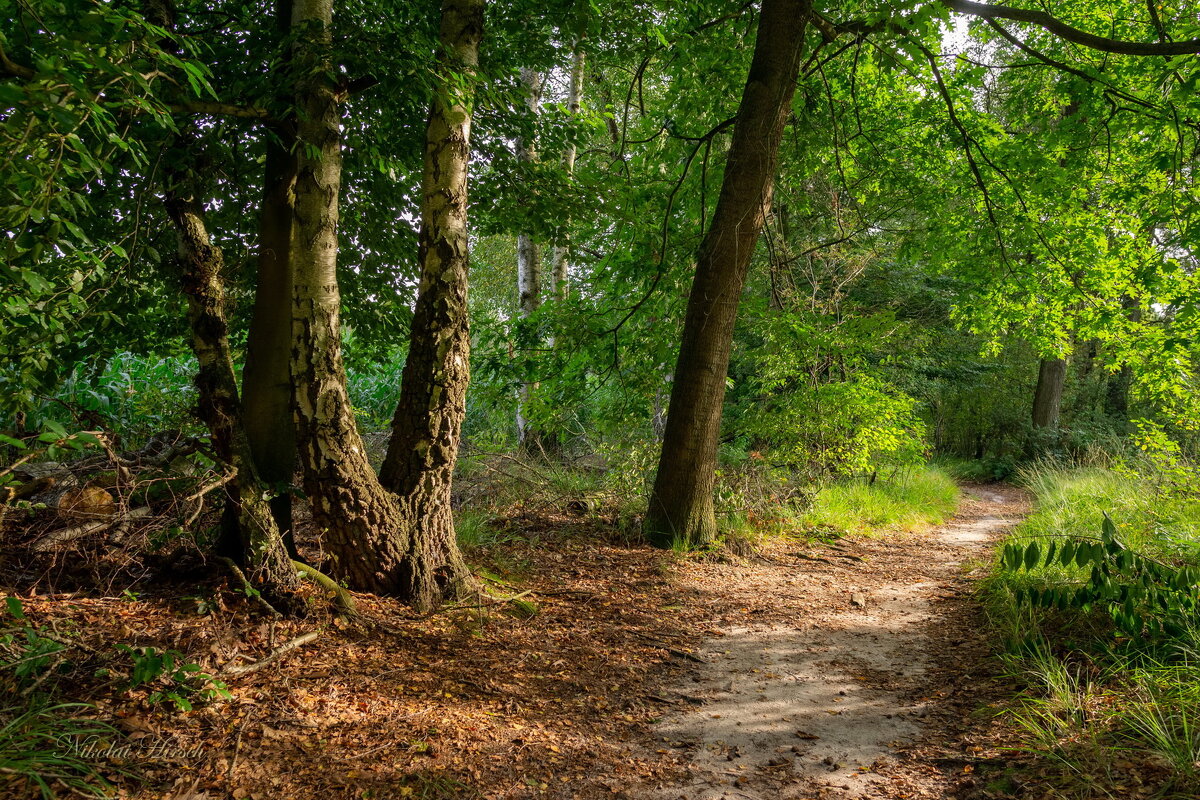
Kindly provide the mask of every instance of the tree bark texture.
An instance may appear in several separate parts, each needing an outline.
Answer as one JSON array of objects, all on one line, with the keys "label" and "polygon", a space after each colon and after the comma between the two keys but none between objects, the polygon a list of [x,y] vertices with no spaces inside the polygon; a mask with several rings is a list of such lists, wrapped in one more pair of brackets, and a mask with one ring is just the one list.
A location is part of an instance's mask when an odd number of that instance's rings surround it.
[{"label": "tree bark texture", "polygon": [[[445,148],[462,156],[427,162],[426,175],[464,192],[427,190],[425,217],[441,218],[450,207],[462,215],[461,236],[446,236],[424,224],[421,242],[423,269],[421,293],[413,325],[414,335],[402,391],[414,415],[405,414],[402,438],[426,456],[397,480],[393,453],[389,485],[394,489],[414,488],[398,497],[385,490],[367,459],[348,398],[340,344],[340,295],[336,275],[338,200],[341,176],[340,121],[337,94],[329,70],[331,0],[293,0],[296,47],[299,152],[291,252],[294,277],[292,374],[296,385],[296,418],[301,465],[316,524],[323,530],[334,573],[359,589],[394,595],[423,610],[435,606],[444,595],[461,591],[468,574],[456,547],[449,501],[449,483],[463,408],[467,373],[465,269],[465,131],[470,119],[463,106],[437,100],[430,126],[440,140],[451,140],[452,130],[462,137]],[[448,0],[443,15],[443,36],[448,28],[477,45],[482,24],[482,2]],[[411,441],[423,415],[436,436],[426,436],[423,448]],[[423,398],[414,397],[418,385],[426,390]]]},{"label": "tree bark texture", "polygon": [[711,224],[702,241],[687,308],[680,352],[674,374],[662,452],[646,518],[645,532],[651,543],[668,547],[675,539],[698,545],[713,540],[717,532],[713,495],[720,423],[735,320],[748,266],[771,202],[779,146],[795,88],[807,22],[811,14],[811,0],[763,0],[754,52],[737,116],[719,198]]},{"label": "tree bark texture", "polygon": [[470,351],[468,301],[469,240],[468,235],[468,178],[473,81],[483,29],[484,0],[444,0],[440,27],[439,84],[427,124],[422,185],[423,201],[418,253],[421,274],[408,355],[402,377],[401,394],[394,417],[391,438],[381,474],[382,483],[397,494],[410,516],[416,550],[426,578],[423,592],[456,592],[465,588],[468,573],[457,546],[450,503],[450,493],[466,405]]},{"label": "tree bark texture", "polygon": [[[296,469],[296,437],[292,409],[291,353],[293,276],[290,258],[290,244],[293,220],[293,201],[297,170],[295,120],[288,120],[271,125],[264,131],[265,155],[263,197],[260,211],[258,265],[254,306],[250,325],[242,381],[242,394],[245,424],[259,476],[274,489],[271,501],[272,512],[292,555],[296,555],[291,535],[292,517],[292,493],[288,490]],[[292,0],[276,0],[276,24],[281,44],[290,29]]]},{"label": "tree bark texture", "polygon": [[1039,374],[1034,397],[1032,412],[1032,421],[1035,428],[1053,428],[1058,426],[1062,399],[1067,371],[1066,359],[1056,358],[1054,359],[1042,359],[1039,363]]},{"label": "tree bark texture", "polygon": [[196,377],[200,416],[210,431],[215,452],[236,474],[227,489],[240,540],[240,554],[247,576],[273,604],[283,602],[288,609],[297,607],[293,593],[299,581],[267,502],[263,484],[257,474],[243,421],[224,308],[225,296],[222,274],[223,261],[220,249],[212,245],[205,226],[203,209],[183,171],[171,170],[165,195],[165,208],[176,230],[183,288],[187,298],[192,347],[200,366]]}]

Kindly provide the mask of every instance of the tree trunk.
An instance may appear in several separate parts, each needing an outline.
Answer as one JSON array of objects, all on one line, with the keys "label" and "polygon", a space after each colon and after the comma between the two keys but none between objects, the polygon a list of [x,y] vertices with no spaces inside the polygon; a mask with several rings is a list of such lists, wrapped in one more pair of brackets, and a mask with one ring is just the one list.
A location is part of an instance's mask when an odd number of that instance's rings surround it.
[{"label": "tree trunk", "polygon": [[[422,277],[393,438],[385,465],[384,480],[400,497],[387,493],[368,461],[349,403],[340,346],[340,297],[336,275],[338,195],[341,173],[339,108],[329,66],[331,0],[294,0],[293,28],[297,33],[299,162],[291,252],[295,278],[292,370],[296,386],[296,411],[301,462],[316,524],[324,530],[335,573],[363,589],[395,595],[424,610],[436,605],[444,596],[465,591],[470,577],[457,549],[449,501],[450,482],[465,403],[469,345],[466,314],[466,167],[469,148],[469,98],[452,97],[455,84],[445,80],[435,100],[428,127],[420,251]],[[482,26],[482,0],[446,0],[442,13],[443,69],[475,67]]]},{"label": "tree trunk", "polygon": [[[296,467],[296,437],[292,409],[291,351],[293,278],[290,255],[293,214],[292,204],[297,170],[295,121],[290,120],[270,125],[265,132],[264,189],[260,213],[258,270],[253,314],[250,325],[242,381],[242,393],[245,424],[259,477],[272,488],[271,509],[291,554],[296,557],[292,531],[292,495],[290,489]],[[276,0],[276,24],[281,44],[290,29],[292,0]]]},{"label": "tree trunk", "polygon": [[1132,368],[1127,365],[1122,365],[1119,370],[1107,376],[1104,403],[1104,412],[1111,418],[1119,421],[1123,424],[1128,423],[1129,394],[1133,376]]},{"label": "tree trunk", "polygon": [[1061,402],[1065,383],[1067,364],[1066,359],[1056,358],[1054,359],[1042,359],[1039,364],[1039,374],[1033,403],[1032,418],[1034,427],[1040,429],[1058,427]]},{"label": "tree trunk", "polygon": [[[530,232],[520,232],[517,237],[517,260],[518,314],[521,320],[528,320],[541,305],[542,264],[541,249]],[[519,444],[522,449],[533,452],[540,450],[540,435],[527,417],[532,396],[537,390],[537,382],[523,382],[518,391],[516,422]],[[535,70],[522,68],[521,79],[527,92],[526,99],[528,110],[535,118],[538,113],[542,90],[542,76]],[[519,137],[517,141],[517,158],[519,163],[532,164],[537,160],[536,142],[532,133],[529,138]]]},{"label": "tree trunk", "polygon": [[[569,241],[553,247],[551,259],[551,292],[557,300],[562,301],[567,298],[569,283]],[[586,56],[581,41],[577,41],[574,50],[567,107],[570,115],[575,116],[580,112],[585,70]],[[567,176],[573,176],[578,148],[573,140],[567,144],[563,157],[563,166]]]},{"label": "tree trunk", "polygon": [[673,382],[661,457],[645,523],[647,539],[659,546],[669,546],[675,539],[698,545],[714,539],[717,533],[713,497],[719,430],[736,313],[749,262],[770,206],[779,146],[795,88],[806,24],[811,14],[811,0],[764,0],[758,24],[756,43],[748,78],[741,100],[716,211],[699,251],[695,276],[688,303],[681,346]]},{"label": "tree trunk", "polygon": [[224,309],[225,297],[221,275],[223,264],[221,251],[211,244],[205,225],[202,206],[185,171],[175,168],[170,171],[164,201],[167,212],[176,230],[184,293],[187,297],[192,348],[200,365],[196,379],[199,396],[199,413],[210,432],[215,452],[235,473],[228,487],[229,505],[239,534],[241,559],[248,577],[272,602],[294,610],[298,605],[293,593],[299,581],[267,503],[264,487],[256,472],[242,416]]},{"label": "tree trunk", "polygon": [[483,0],[444,0],[438,60],[441,83],[429,115],[424,156],[422,220],[419,237],[420,287],[414,315],[409,353],[402,377],[401,395],[393,421],[392,436],[381,474],[383,483],[423,514],[418,529],[426,548],[443,553],[448,564],[459,565],[450,510],[450,487],[459,444],[469,372],[468,266],[468,179],[472,93],[469,88],[453,94],[451,77],[455,69],[471,78],[478,63],[478,48],[482,30]]}]

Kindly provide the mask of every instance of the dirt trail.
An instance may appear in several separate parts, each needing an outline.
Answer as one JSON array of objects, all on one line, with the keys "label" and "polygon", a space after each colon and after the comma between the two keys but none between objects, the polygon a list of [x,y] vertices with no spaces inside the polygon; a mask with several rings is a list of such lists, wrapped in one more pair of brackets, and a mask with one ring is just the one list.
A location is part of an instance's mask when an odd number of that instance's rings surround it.
[{"label": "dirt trail", "polygon": [[[945,736],[946,700],[958,686],[968,692],[979,648],[972,648],[967,595],[972,578],[965,566],[985,560],[992,542],[1024,513],[1023,499],[1009,488],[973,487],[966,490],[961,512],[951,523],[925,534],[846,540],[831,548],[774,553],[740,577],[748,606],[773,596],[778,604],[769,619],[747,621],[734,614],[712,621],[714,634],[699,652],[705,663],[673,690],[686,704],[676,706],[653,728],[664,747],[679,754],[691,778],[683,785],[663,785],[646,790],[645,797],[705,800],[712,798],[811,798],[949,797],[953,792],[956,770],[938,766],[949,760],[922,753],[921,742],[934,733]],[[955,647],[965,645],[962,659],[955,659]]]}]

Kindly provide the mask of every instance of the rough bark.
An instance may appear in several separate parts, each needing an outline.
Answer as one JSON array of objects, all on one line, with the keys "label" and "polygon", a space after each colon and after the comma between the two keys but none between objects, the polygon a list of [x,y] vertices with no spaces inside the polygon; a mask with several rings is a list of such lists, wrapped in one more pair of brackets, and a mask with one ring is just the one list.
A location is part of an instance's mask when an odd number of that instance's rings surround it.
[{"label": "rough bark", "polygon": [[299,581],[266,500],[263,484],[256,471],[243,422],[224,309],[225,297],[221,274],[223,265],[221,250],[211,244],[205,225],[202,205],[191,189],[185,173],[175,172],[169,176],[164,201],[167,212],[176,230],[183,288],[187,298],[192,347],[199,364],[197,378],[199,415],[209,429],[216,454],[236,473],[228,486],[230,515],[235,519],[240,542],[241,560],[249,579],[274,605],[294,609],[297,602],[292,595]]},{"label": "rough bark", "polygon": [[1032,421],[1035,428],[1053,428],[1058,426],[1061,404],[1067,369],[1066,359],[1056,358],[1054,359],[1042,359],[1039,364],[1039,374],[1034,397],[1032,412]]},{"label": "rough bark", "polygon": [[470,89],[452,92],[451,74],[472,75],[478,63],[478,47],[482,32],[483,0],[444,0],[438,61],[442,80],[428,119],[424,157],[422,218],[419,236],[420,286],[414,317],[409,353],[402,378],[401,395],[393,421],[392,436],[381,474],[382,482],[423,514],[417,527],[425,547],[455,566],[459,561],[450,509],[451,482],[459,444],[469,372],[468,266],[468,178],[472,97]]},{"label": "rough bark", "polygon": [[[290,246],[293,218],[293,198],[297,171],[294,119],[270,125],[264,132],[265,142],[264,183],[259,225],[258,270],[253,314],[250,325],[242,383],[242,393],[245,425],[259,476],[274,489],[270,503],[275,520],[294,558],[296,553],[292,537],[292,494],[288,489],[296,470],[296,437],[292,411],[291,353],[293,276],[290,258]],[[277,0],[275,7],[277,32],[282,43],[290,28],[292,0]]]},{"label": "rough bark", "polygon": [[[530,232],[524,231],[517,234],[517,267],[518,313],[521,319],[526,320],[534,314],[542,303],[542,250]],[[535,452],[540,449],[540,433],[528,418],[527,414],[532,397],[537,390],[537,382],[523,382],[518,390],[518,400],[515,418],[519,443],[522,449]],[[537,116],[541,98],[543,81],[542,76],[535,70],[522,68],[521,79],[526,91],[526,103],[531,115]],[[519,137],[517,141],[517,158],[519,163],[532,164],[537,161],[537,151],[535,139],[532,133],[529,137]]]},{"label": "rough bark", "polygon": [[779,147],[794,91],[803,46],[804,30],[812,12],[810,0],[763,0],[753,58],[737,116],[718,203],[698,255],[696,271],[688,303],[680,352],[674,374],[662,453],[645,523],[646,536],[654,545],[669,546],[675,539],[699,545],[715,538],[717,531],[713,498],[720,421],[735,320],[749,262],[770,206]]},{"label": "rough bark", "polygon": [[[423,219],[420,247],[422,278],[393,440],[385,468],[385,481],[399,496],[386,491],[368,461],[349,402],[340,347],[340,296],[336,275],[338,197],[341,176],[340,125],[337,90],[329,68],[331,0],[294,0],[293,29],[296,33],[298,133],[300,140],[291,253],[294,276],[292,371],[296,385],[296,414],[300,460],[315,522],[324,531],[335,574],[362,589],[395,595],[424,610],[437,604],[445,595],[463,592],[469,577],[456,545],[449,501],[450,482],[465,405],[468,347],[466,311],[466,167],[470,119],[468,102],[448,96],[450,81],[444,82],[432,110],[427,138]],[[443,69],[475,66],[482,27],[482,0],[446,0],[442,14]]]}]

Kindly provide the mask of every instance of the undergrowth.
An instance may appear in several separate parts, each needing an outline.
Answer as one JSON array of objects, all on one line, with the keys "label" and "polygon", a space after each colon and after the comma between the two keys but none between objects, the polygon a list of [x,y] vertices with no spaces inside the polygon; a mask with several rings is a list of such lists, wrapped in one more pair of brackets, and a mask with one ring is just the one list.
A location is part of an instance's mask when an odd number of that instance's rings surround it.
[{"label": "undergrowth", "polygon": [[890,477],[878,477],[874,481],[857,479],[830,484],[818,492],[811,507],[798,516],[796,521],[801,529],[814,532],[829,531],[839,533],[868,533],[880,531],[914,531],[942,524],[955,512],[958,500],[958,489],[953,479],[941,468],[931,465],[905,469]]},{"label": "undergrowth", "polygon": [[1013,531],[983,586],[985,604],[1007,669],[1024,691],[1007,713],[1021,732],[1025,748],[1048,758],[1049,777],[1065,795],[1120,796],[1131,775],[1155,787],[1156,797],[1195,797],[1200,788],[1200,626],[1195,603],[1200,563],[1200,499],[1188,491],[1166,490],[1153,477],[1099,468],[1074,468],[1044,461],[1025,468],[1018,476],[1038,500],[1034,513]]}]

